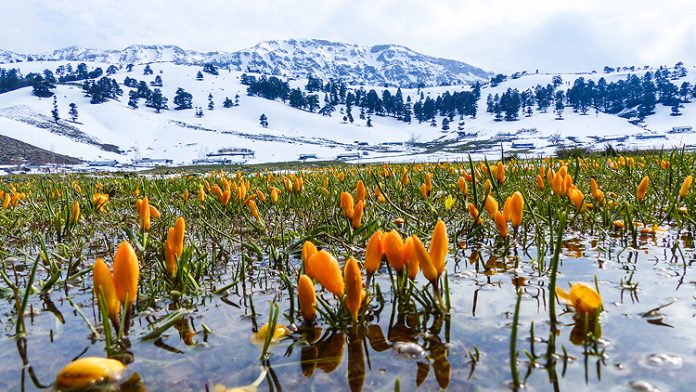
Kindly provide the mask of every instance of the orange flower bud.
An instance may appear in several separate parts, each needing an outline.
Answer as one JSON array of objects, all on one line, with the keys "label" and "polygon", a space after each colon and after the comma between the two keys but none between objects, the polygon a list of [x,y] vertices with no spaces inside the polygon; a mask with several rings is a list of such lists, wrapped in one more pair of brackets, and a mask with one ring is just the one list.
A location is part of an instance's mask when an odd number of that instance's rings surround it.
[{"label": "orange flower bud", "polygon": [[362,180],[359,180],[356,187],[356,202],[365,201],[367,196],[367,191],[364,184]]},{"label": "orange flower bud", "polygon": [[309,261],[310,269],[314,275],[314,277],[326,290],[339,297],[343,295],[344,289],[344,283],[340,268],[334,256],[324,250],[323,249],[310,257]]},{"label": "orange flower bud", "polygon": [[646,177],[645,175],[639,184],[639,185],[637,189],[637,198],[640,202],[641,201],[643,200],[646,194],[650,181],[649,177],[646,174]]},{"label": "orange flower bud", "polygon": [[429,194],[432,190],[432,173],[426,173],[425,176],[425,186],[428,193]]},{"label": "orange flower bud", "polygon": [[169,227],[169,234],[167,239],[164,244],[165,264],[166,270],[169,276],[173,276],[176,274],[178,267],[176,260],[176,256],[173,251],[172,244],[170,239],[172,238],[174,229]]},{"label": "orange flower bud", "polygon": [[520,191],[515,191],[511,197],[510,206],[510,220],[513,227],[518,227],[522,222],[523,213],[524,205],[524,199]]},{"label": "orange flower bud", "polygon": [[580,209],[582,207],[583,203],[584,197],[583,193],[576,188],[571,188],[568,192],[568,196],[572,203],[576,209]]},{"label": "orange flower bud", "polygon": [[498,182],[499,183],[503,183],[505,180],[505,167],[503,163],[502,162],[498,162],[498,164],[496,168],[496,178]]},{"label": "orange flower bud", "polygon": [[[138,291],[139,267],[138,260],[134,250],[128,241],[123,241],[119,246],[114,256],[113,271],[113,279],[117,296],[119,300],[126,308],[130,307],[137,297]],[[128,296],[128,303],[126,303],[126,296]]]},{"label": "orange flower bud", "polygon": [[684,198],[686,197],[688,193],[693,181],[693,177],[689,174],[684,180],[680,188],[679,194],[679,198],[683,199]]},{"label": "orange flower bud", "polygon": [[354,211],[353,217],[351,219],[351,224],[354,229],[356,229],[360,227],[364,208],[364,200],[359,200],[356,205]]},{"label": "orange flower bud", "polygon": [[448,250],[448,236],[446,227],[443,221],[439,220],[436,224],[433,233],[429,250],[429,254],[432,262],[438,273],[438,277],[445,270],[446,257]]},{"label": "orange flower bud", "polygon": [[357,321],[358,314],[362,300],[362,278],[360,269],[356,260],[352,257],[347,260],[344,269],[345,290],[346,298],[346,306],[350,313],[353,321]]},{"label": "orange flower bud", "polygon": [[504,216],[500,211],[497,211],[494,218],[495,224],[499,234],[502,237],[507,237],[508,233],[507,221]]},{"label": "orange flower bud", "polygon": [[493,217],[498,210],[498,204],[496,200],[489,194],[486,198],[484,205],[484,208],[486,212],[487,212],[489,216]]},{"label": "orange flower bud", "polygon": [[71,211],[71,215],[70,220],[73,225],[77,223],[79,219],[80,215],[80,205],[78,201],[74,201]]},{"label": "orange flower bud", "polygon": [[156,219],[160,218],[161,215],[158,209],[154,206],[153,205],[149,205],[149,210],[151,218],[155,218]]},{"label": "orange flower bud", "polygon": [[272,188],[270,194],[272,203],[275,204],[277,204],[279,195],[278,193],[278,189],[276,188]]},{"label": "orange flower bud", "polygon": [[426,184],[422,183],[419,189],[419,190],[421,194],[423,199],[426,199],[428,196],[428,192]]},{"label": "orange flower bud", "polygon": [[317,253],[317,249],[315,245],[310,241],[308,240],[304,242],[302,249],[301,258],[303,262],[304,267],[304,271],[306,275],[313,279],[316,279],[310,268],[309,260],[313,255]]},{"label": "orange flower bud", "polygon": [[138,206],[141,225],[145,231],[149,230],[151,225],[149,202],[148,197],[146,197],[139,201],[141,202],[135,204]]},{"label": "orange flower bud", "polygon": [[300,309],[305,321],[308,322],[315,320],[316,316],[316,295],[314,285],[311,278],[303,273],[298,280],[298,294]]},{"label": "orange flower bud", "polygon": [[477,208],[476,208],[474,204],[470,203],[469,203],[467,207],[469,213],[472,218],[473,219],[477,219],[475,223],[479,225],[482,223],[482,219]]},{"label": "orange flower bud", "polygon": [[544,190],[544,183],[541,175],[536,175],[536,180],[538,189],[540,190]]},{"label": "orange flower bud", "polygon": [[402,238],[398,232],[392,229],[391,231],[382,237],[382,246],[387,259],[390,264],[397,272],[401,272],[404,266],[403,261],[403,243]]},{"label": "orange flower bud", "polygon": [[468,187],[465,178],[462,176],[461,175],[458,179],[457,184],[459,192],[466,196],[468,192]]},{"label": "orange flower bud", "polygon": [[98,298],[100,286],[103,293],[109,319],[115,324],[118,323],[118,318],[120,311],[120,303],[118,297],[117,297],[113,279],[109,268],[101,258],[97,258],[93,267],[93,287],[95,295]]},{"label": "orange flower bud", "polygon": [[247,205],[249,209],[251,214],[256,220],[260,222],[261,218],[259,213],[258,208],[254,200],[248,200]]},{"label": "orange flower bud", "polygon": [[413,280],[417,275],[419,271],[419,262],[417,257],[414,251],[413,239],[409,236],[404,242],[402,258],[403,258],[403,264],[407,266],[408,270],[409,278]]},{"label": "orange flower bud", "polygon": [[423,274],[426,279],[431,282],[435,282],[438,278],[439,274],[437,269],[433,263],[429,253],[426,250],[423,244],[419,238],[415,234],[411,237],[412,239],[413,253],[417,259]]},{"label": "orange flower bud", "polygon": [[364,267],[368,276],[372,275],[378,270],[381,263],[381,258],[383,253],[382,242],[383,231],[377,230],[370,238],[368,242],[366,250]]},{"label": "orange flower bud", "polygon": [[340,205],[343,212],[344,217],[349,218],[347,219],[352,219],[354,215],[354,199],[350,193],[343,191],[340,196]]},{"label": "orange flower bud", "polygon": [[183,200],[185,204],[188,200],[189,198],[189,191],[187,188],[185,191],[184,189],[183,196]]},{"label": "orange flower bud", "polygon": [[184,217],[180,217],[176,220],[174,228],[173,235],[171,238],[172,249],[177,257],[179,257],[182,255],[184,247],[185,221]]}]

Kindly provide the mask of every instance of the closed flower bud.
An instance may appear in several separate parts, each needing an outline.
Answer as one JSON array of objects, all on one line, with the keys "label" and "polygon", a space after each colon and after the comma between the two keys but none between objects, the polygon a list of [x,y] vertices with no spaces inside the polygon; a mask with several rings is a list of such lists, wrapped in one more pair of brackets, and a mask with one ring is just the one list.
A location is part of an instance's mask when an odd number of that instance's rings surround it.
[{"label": "closed flower bud", "polygon": [[507,222],[503,214],[498,211],[497,211],[494,218],[495,224],[499,234],[502,237],[507,237],[508,233],[508,231]]},{"label": "closed flower bud", "polygon": [[[134,250],[128,241],[123,241],[119,246],[114,256],[113,271],[113,277],[116,293],[119,300],[126,308],[130,307],[137,297],[138,291],[139,267],[138,260]],[[126,296],[128,296],[128,303],[126,303]]]},{"label": "closed flower bud", "polygon": [[317,253],[317,249],[315,245],[311,241],[307,240],[303,244],[301,256],[303,263],[304,267],[304,271],[307,276],[313,279],[316,279],[310,268],[309,260],[313,255]]},{"label": "closed flower bud", "polygon": [[382,237],[382,247],[389,263],[397,272],[401,272],[404,266],[403,262],[403,243],[402,238],[398,232],[393,230]]},{"label": "closed flower bud", "polygon": [[298,294],[300,309],[304,319],[307,322],[315,321],[316,315],[316,295],[314,285],[311,278],[303,273],[298,280]]},{"label": "closed flower bud", "polygon": [[523,216],[524,203],[524,199],[520,191],[515,191],[511,197],[510,214],[510,219],[512,226],[516,228],[521,225]]},{"label": "closed flower bud", "polygon": [[377,230],[370,238],[367,244],[364,267],[368,276],[372,275],[378,270],[381,263],[382,253],[383,255],[382,240],[383,233],[381,230]]},{"label": "closed flower bud", "polygon": [[347,260],[344,270],[345,291],[346,297],[346,306],[350,313],[353,321],[357,321],[358,314],[362,300],[362,278],[360,270],[356,260],[352,257]]},{"label": "closed flower bud", "polygon": [[321,250],[309,258],[310,269],[314,275],[314,277],[326,290],[338,297],[342,296],[344,291],[344,283],[340,268],[335,258],[329,253],[323,250]]},{"label": "closed flower bud", "polygon": [[639,184],[638,188],[637,189],[637,198],[640,202],[641,201],[643,200],[646,194],[650,181],[649,177],[647,175],[643,177],[643,178]]},{"label": "closed flower bud", "polygon": [[684,180],[680,188],[679,195],[680,198],[682,199],[686,197],[688,193],[693,181],[693,177],[689,174]]}]

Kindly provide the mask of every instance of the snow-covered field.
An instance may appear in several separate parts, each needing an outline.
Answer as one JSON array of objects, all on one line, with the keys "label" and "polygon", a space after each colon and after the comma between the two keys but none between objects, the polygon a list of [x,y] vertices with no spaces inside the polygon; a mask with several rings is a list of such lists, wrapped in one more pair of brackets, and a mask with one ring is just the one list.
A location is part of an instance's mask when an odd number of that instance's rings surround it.
[{"label": "snow-covered field", "polygon": [[[295,161],[303,154],[315,154],[318,159],[334,159],[343,154],[359,154],[364,161],[404,161],[464,158],[468,152],[477,157],[485,155],[500,157],[500,143],[484,148],[463,149],[458,147],[476,141],[496,140],[504,134],[502,145],[508,151],[512,146],[511,135],[515,135],[514,143],[533,143],[533,153],[552,153],[555,147],[549,140],[552,136],[571,137],[591,147],[603,147],[592,136],[626,135],[630,138],[622,143],[627,147],[670,147],[696,144],[696,134],[666,134],[674,126],[694,125],[696,121],[696,103],[685,104],[682,116],[672,117],[668,107],[657,106],[656,113],[645,120],[645,128],[631,124],[617,116],[591,111],[585,116],[565,110],[564,120],[556,120],[554,112],[540,113],[511,122],[497,122],[485,111],[487,94],[503,93],[508,88],[526,89],[550,83],[552,74],[528,75],[483,90],[476,119],[464,118],[463,131],[479,133],[475,138],[462,138],[457,134],[458,118],[453,122],[449,133],[426,123],[406,124],[389,117],[372,116],[373,127],[367,127],[365,121],[358,118],[358,110],[354,109],[355,123],[343,122],[340,105],[331,118],[292,108],[286,104],[246,95],[246,87],[239,82],[240,72],[223,70],[217,76],[206,74],[201,82],[195,76],[202,67],[153,62],[154,75],[143,75],[144,65],[135,66],[128,74],[124,68],[111,77],[122,83],[126,76],[150,82],[159,74],[165,83],[162,89],[171,109],[158,114],[141,100],[139,110],[127,107],[128,87],[122,86],[124,94],[119,100],[91,106],[79,84],[59,85],[55,89],[61,118],[60,123],[75,131],[70,135],[60,134],[50,126],[53,98],[35,98],[30,87],[0,94],[0,133],[38,147],[90,161],[115,160],[124,164],[143,158],[172,160],[174,164],[189,164],[223,148],[246,148],[254,151],[254,156],[244,159],[249,163]],[[173,97],[178,86],[193,94],[193,107],[203,107],[204,116],[198,119],[192,110],[174,111]],[[23,74],[55,68],[68,62],[46,61],[0,64],[3,68],[20,68]],[[422,92],[433,97],[445,91],[459,91],[466,86],[424,88]],[[423,154],[423,148],[408,146],[413,141],[440,146],[442,151]],[[603,76],[609,81],[625,78],[627,73],[581,75],[587,78],[598,79]],[[77,104],[79,115],[76,124],[67,120],[70,102]],[[221,104],[226,97],[233,100],[237,93],[240,97],[240,106],[225,109]],[[648,132],[665,134],[663,139],[639,140],[635,135]],[[417,89],[403,89],[403,95],[417,101]],[[98,144],[116,145],[123,153],[107,151]],[[269,128],[260,127],[259,117],[263,112],[268,118]],[[208,110],[208,93],[214,96],[215,110]],[[110,64],[88,63],[90,69],[98,66],[105,70]],[[580,75],[562,75],[563,80],[571,82]],[[693,69],[684,80],[696,82]],[[89,140],[74,137],[75,132],[85,134]],[[291,85],[304,85],[304,81],[296,80]],[[522,129],[535,129],[537,132],[518,132]]]}]

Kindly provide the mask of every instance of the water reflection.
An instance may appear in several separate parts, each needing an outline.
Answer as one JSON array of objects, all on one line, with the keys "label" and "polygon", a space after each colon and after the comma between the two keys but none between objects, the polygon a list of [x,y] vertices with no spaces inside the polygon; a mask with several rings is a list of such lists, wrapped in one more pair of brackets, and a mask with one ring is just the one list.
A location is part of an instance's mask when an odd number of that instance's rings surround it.
[{"label": "water reflection", "polygon": [[377,324],[352,327],[348,332],[332,330],[322,332],[321,328],[315,327],[303,331],[304,342],[301,351],[300,367],[305,378],[311,378],[317,369],[321,369],[324,373],[330,373],[339,368],[346,348],[348,357],[347,369],[348,383],[351,391],[362,391],[365,382],[366,371],[371,368],[370,351],[377,353],[393,350],[406,359],[415,359],[416,386],[421,386],[427,378],[432,367],[435,380],[440,388],[446,389],[449,385],[451,377],[451,364],[449,360],[449,345],[441,336],[443,328],[447,331],[450,322],[444,317],[437,317],[432,320],[430,327],[425,330],[419,328],[421,320],[418,314],[409,313],[396,315],[387,331],[386,338],[381,326]]}]

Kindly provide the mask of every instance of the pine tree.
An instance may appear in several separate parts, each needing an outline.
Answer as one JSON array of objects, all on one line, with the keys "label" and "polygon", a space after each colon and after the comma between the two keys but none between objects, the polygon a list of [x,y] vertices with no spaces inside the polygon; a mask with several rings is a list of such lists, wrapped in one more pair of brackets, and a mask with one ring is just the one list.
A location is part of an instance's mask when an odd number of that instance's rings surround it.
[{"label": "pine tree", "polygon": [[164,96],[159,88],[155,88],[146,105],[155,109],[156,113],[160,113],[162,109],[167,109],[167,103],[168,99]]},{"label": "pine tree", "polygon": [[60,118],[58,109],[57,98],[58,97],[54,96],[53,103],[53,109],[51,112],[53,118],[55,122],[58,122]]},{"label": "pine tree", "polygon": [[69,114],[73,123],[75,123],[78,117],[78,113],[77,106],[75,103],[70,103],[69,106],[70,107]]},{"label": "pine tree", "polygon": [[153,74],[153,70],[151,68],[149,64],[148,63],[144,69],[143,74],[145,75],[149,75]]},{"label": "pine tree", "polygon": [[367,119],[366,125],[367,127],[371,127],[373,126],[371,116],[368,116]]},{"label": "pine tree", "polygon": [[260,123],[260,124],[263,128],[267,128],[268,126],[269,125],[267,115],[266,117],[265,113],[262,113],[259,119]]},{"label": "pine tree", "polygon": [[675,103],[671,108],[671,116],[678,116],[682,115],[682,114],[679,109],[680,105],[679,103]]},{"label": "pine tree", "polygon": [[184,90],[183,88],[178,88],[176,92],[174,97],[173,102],[176,105],[175,110],[179,110],[190,109],[192,108],[192,95]]},{"label": "pine tree", "polygon": [[212,93],[209,93],[208,100],[208,110],[214,110],[214,105]]},{"label": "pine tree", "polygon": [[234,106],[239,106],[239,98],[240,98],[238,94],[236,94],[235,97]]},{"label": "pine tree", "polygon": [[160,75],[157,75],[155,78],[154,82],[150,83],[152,84],[152,86],[158,87],[162,87],[163,85],[163,81]]},{"label": "pine tree", "polygon": [[197,74],[196,79],[200,81],[201,80],[203,80],[204,76],[203,78],[203,73],[200,71],[198,71]]},{"label": "pine tree", "polygon": [[139,98],[138,94],[136,90],[131,90],[130,89],[129,94],[128,106],[132,108],[133,109],[138,109],[138,102]]},{"label": "pine tree", "polygon": [[432,117],[430,124],[431,127],[437,127],[437,123],[435,117]]},{"label": "pine tree", "polygon": [[443,131],[446,131],[450,129],[449,122],[450,124],[450,121],[448,117],[444,117],[442,121],[442,125],[441,127]]},{"label": "pine tree", "polygon": [[230,108],[234,106],[234,104],[232,100],[228,98],[227,96],[223,102],[223,107],[226,108]]}]

